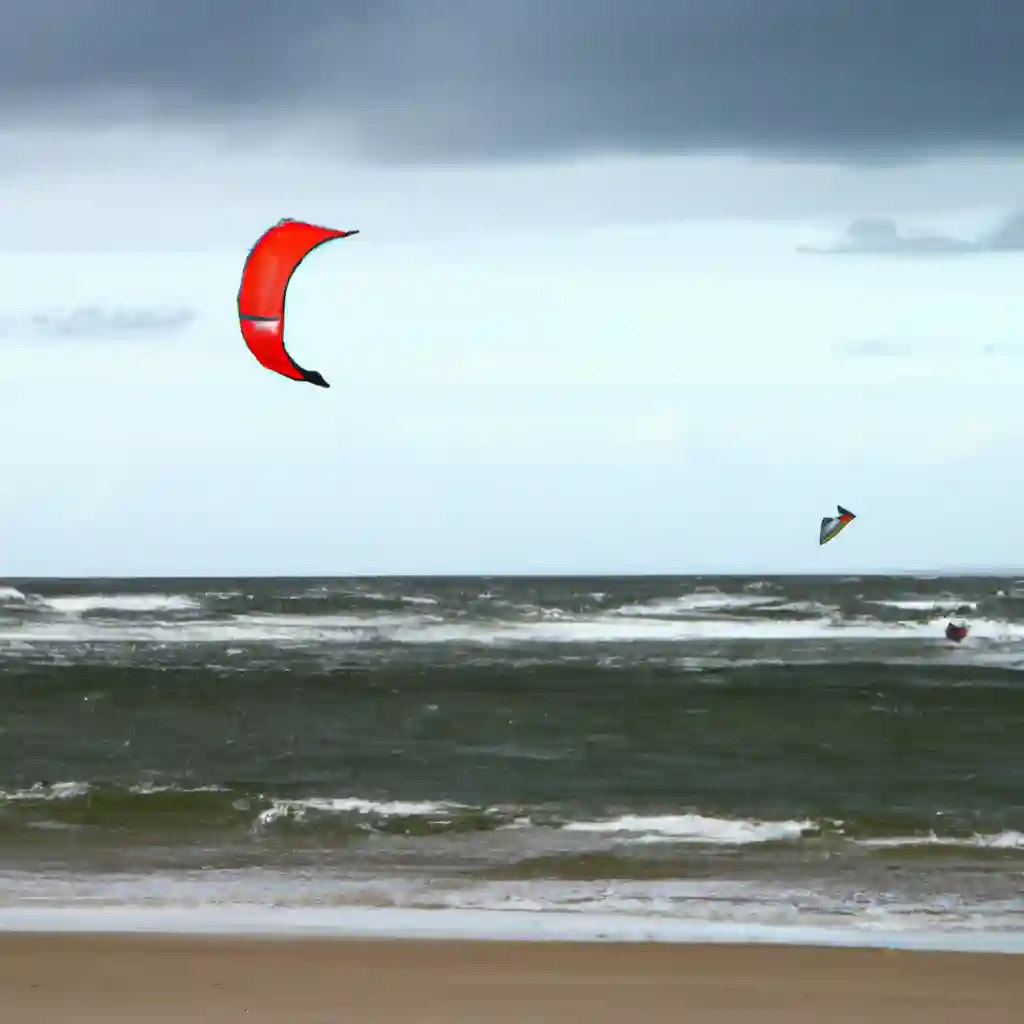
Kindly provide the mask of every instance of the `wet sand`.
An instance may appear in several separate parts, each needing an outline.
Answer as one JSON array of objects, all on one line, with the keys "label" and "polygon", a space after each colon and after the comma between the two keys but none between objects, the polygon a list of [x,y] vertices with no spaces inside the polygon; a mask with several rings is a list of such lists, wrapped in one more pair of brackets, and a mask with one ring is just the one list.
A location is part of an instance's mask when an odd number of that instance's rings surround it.
[{"label": "wet sand", "polygon": [[78,1024],[200,1022],[207,1024],[326,1024],[332,1022],[443,1024],[525,1022],[529,1024],[693,1022],[697,1024],[948,1024],[1013,1024],[1024,1019],[1024,957],[992,954],[930,953],[795,947],[304,939],[280,940],[133,935],[54,935],[0,934],[0,1019],[15,1024]]}]

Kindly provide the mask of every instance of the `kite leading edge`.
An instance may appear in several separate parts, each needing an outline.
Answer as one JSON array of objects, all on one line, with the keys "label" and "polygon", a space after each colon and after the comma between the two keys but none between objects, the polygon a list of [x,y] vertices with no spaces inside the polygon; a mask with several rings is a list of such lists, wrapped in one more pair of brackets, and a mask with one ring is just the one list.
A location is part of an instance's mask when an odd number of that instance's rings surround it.
[{"label": "kite leading edge", "polygon": [[292,275],[308,254],[325,242],[358,234],[357,230],[343,231],[285,218],[262,234],[250,251],[243,268],[238,295],[238,315],[242,336],[253,355],[265,368],[293,380],[304,381],[323,388],[330,386],[319,372],[300,367],[289,354],[284,341],[284,311],[286,294]]},{"label": "kite leading edge", "polygon": [[823,545],[833,539],[851,522],[856,518],[854,514],[841,506],[837,505],[838,516],[834,517],[822,517],[819,534],[819,545]]}]

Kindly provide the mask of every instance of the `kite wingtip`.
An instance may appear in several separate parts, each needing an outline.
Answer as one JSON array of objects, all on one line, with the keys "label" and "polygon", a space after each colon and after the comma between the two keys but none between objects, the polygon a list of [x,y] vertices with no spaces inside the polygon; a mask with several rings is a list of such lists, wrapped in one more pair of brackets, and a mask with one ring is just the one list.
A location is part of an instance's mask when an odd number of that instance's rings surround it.
[{"label": "kite wingtip", "polygon": [[306,371],[303,378],[307,382],[316,386],[324,388],[330,388],[329,384],[318,371]]}]

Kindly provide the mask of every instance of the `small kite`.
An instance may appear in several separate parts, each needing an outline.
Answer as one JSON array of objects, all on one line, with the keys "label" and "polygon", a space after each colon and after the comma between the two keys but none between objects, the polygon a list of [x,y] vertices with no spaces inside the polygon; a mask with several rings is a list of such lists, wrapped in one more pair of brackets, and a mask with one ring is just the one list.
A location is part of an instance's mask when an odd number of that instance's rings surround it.
[{"label": "small kite", "polygon": [[823,545],[833,539],[848,525],[856,518],[854,514],[842,507],[837,505],[838,516],[834,517],[826,517],[821,520],[819,536],[819,545]]},{"label": "small kite", "polygon": [[323,388],[330,386],[318,371],[303,369],[290,356],[284,344],[284,313],[286,292],[292,276],[302,260],[317,247],[331,240],[358,234],[356,230],[342,231],[284,218],[260,236],[250,251],[243,268],[238,295],[238,315],[242,335],[250,351],[265,368],[293,380],[304,381]]}]

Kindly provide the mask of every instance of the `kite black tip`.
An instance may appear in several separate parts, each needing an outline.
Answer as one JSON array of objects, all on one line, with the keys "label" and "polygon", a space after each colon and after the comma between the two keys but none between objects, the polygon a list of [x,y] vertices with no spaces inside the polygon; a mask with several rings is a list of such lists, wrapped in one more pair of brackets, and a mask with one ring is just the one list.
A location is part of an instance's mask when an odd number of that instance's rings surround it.
[{"label": "kite black tip", "polygon": [[330,386],[320,373],[316,371],[307,371],[304,376],[305,381],[319,387],[325,388],[329,388]]}]

